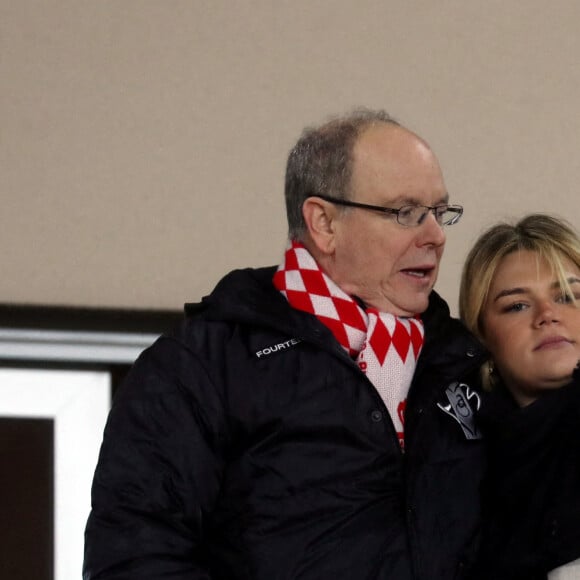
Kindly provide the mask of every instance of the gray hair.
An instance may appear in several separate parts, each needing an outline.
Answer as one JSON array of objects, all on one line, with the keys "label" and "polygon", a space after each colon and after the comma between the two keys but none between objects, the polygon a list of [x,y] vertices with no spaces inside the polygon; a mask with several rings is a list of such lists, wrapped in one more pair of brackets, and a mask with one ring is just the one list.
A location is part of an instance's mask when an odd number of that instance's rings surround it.
[{"label": "gray hair", "polygon": [[319,195],[334,197],[338,199],[349,199],[353,160],[352,152],[357,139],[361,133],[369,127],[382,123],[400,126],[398,122],[383,110],[357,109],[341,117],[336,117],[319,126],[306,128],[296,144],[289,153],[286,170],[285,189],[285,196],[289,235],[292,240],[302,240],[307,228],[302,213],[302,205],[308,197]]}]

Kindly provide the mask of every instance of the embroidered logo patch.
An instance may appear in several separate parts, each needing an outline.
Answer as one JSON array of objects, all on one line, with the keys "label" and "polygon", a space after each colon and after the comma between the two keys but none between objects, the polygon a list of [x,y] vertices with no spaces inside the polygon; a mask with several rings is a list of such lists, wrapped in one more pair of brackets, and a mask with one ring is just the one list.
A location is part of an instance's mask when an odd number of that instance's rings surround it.
[{"label": "embroidered logo patch", "polygon": [[448,402],[447,404],[438,403],[437,406],[443,411],[459,423],[467,439],[481,439],[481,434],[475,423],[475,413],[480,407],[481,401],[479,395],[467,385],[463,383],[454,382],[449,385],[445,392]]}]

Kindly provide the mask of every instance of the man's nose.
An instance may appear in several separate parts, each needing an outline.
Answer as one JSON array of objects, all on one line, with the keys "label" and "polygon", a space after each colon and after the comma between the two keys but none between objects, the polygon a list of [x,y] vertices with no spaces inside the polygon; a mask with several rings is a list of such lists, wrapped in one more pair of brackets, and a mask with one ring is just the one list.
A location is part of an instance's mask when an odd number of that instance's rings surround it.
[{"label": "man's nose", "polygon": [[417,227],[422,231],[419,240],[419,245],[425,245],[442,246],[446,240],[446,236],[444,228],[436,219],[433,211],[429,211],[422,223]]}]

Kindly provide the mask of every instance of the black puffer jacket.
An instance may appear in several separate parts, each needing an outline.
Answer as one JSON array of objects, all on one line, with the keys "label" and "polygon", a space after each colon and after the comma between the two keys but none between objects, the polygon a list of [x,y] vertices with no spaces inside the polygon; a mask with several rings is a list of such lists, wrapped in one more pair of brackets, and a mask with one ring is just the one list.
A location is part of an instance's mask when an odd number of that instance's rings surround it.
[{"label": "black puffer jacket", "polygon": [[319,580],[450,580],[464,577],[463,568],[471,562],[479,518],[479,487],[482,470],[482,446],[470,425],[470,408],[476,399],[466,386],[480,362],[479,348],[456,320],[451,319],[446,305],[435,293],[425,315],[426,341],[408,399],[406,415],[406,453],[402,455],[388,411],[374,387],[315,316],[292,309],[272,285],[273,268],[231,272],[202,304],[194,308],[176,333],[162,337],[141,356],[115,399],[106,429],[92,490],[93,508],[87,525],[84,580],[108,579]]}]

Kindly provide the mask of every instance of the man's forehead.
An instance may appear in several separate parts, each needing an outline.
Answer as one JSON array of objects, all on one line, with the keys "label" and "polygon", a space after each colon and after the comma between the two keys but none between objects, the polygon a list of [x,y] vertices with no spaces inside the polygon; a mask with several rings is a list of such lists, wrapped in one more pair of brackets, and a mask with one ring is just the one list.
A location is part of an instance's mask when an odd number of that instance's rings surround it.
[{"label": "man's forehead", "polygon": [[366,128],[359,136],[354,145],[354,158],[361,161],[374,159],[378,162],[385,162],[391,158],[395,162],[398,158],[405,160],[411,154],[432,156],[432,152],[426,142],[410,131],[397,125],[388,123],[377,123]]},{"label": "man's forehead", "polygon": [[[421,201],[413,199],[418,195],[436,196],[439,200],[446,196],[446,189],[438,162],[428,145],[413,133],[399,126],[387,124],[373,125],[359,136],[353,151],[353,163],[351,185],[353,194],[358,190],[363,190],[367,193],[391,197],[412,203]],[[408,201],[402,198],[409,196]]]}]

